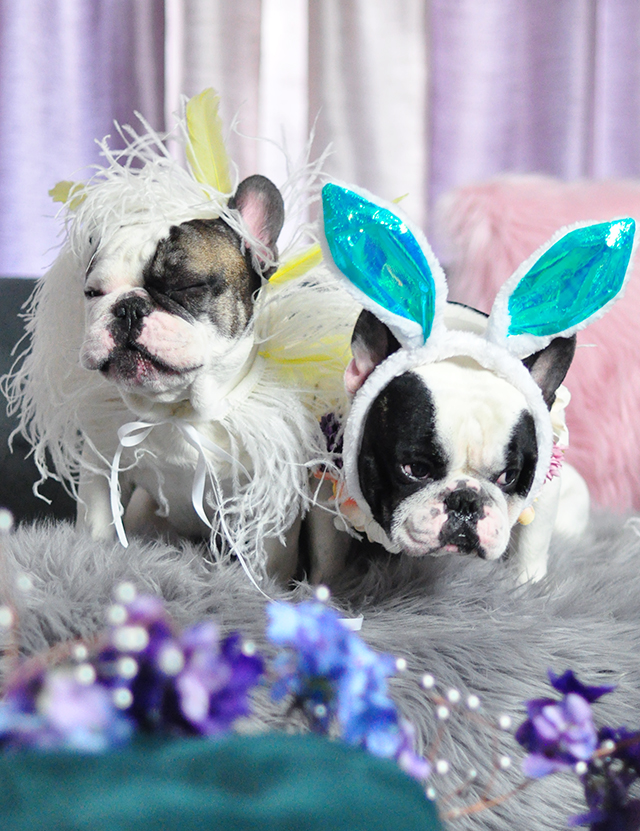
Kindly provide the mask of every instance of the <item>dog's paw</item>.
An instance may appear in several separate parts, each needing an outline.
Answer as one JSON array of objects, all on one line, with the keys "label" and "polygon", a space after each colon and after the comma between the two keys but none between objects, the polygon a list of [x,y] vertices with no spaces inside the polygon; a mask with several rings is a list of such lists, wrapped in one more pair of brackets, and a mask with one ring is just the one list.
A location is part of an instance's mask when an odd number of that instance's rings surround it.
[{"label": "dog's paw", "polygon": [[524,585],[528,583],[536,583],[543,579],[547,573],[547,565],[546,560],[543,562],[537,562],[521,565],[516,578],[517,585]]}]

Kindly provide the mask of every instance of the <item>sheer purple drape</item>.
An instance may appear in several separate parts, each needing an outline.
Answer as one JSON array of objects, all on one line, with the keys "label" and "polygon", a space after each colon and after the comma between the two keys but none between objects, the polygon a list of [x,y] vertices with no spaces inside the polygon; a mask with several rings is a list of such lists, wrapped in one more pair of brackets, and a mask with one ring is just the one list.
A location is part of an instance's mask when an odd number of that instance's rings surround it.
[{"label": "sheer purple drape", "polygon": [[567,179],[586,177],[635,176],[640,175],[640,143],[637,138],[640,115],[640,4],[633,0],[482,0],[431,0],[431,61],[430,203],[451,187],[474,182],[504,171],[541,172]]},{"label": "sheer purple drape", "polygon": [[[47,192],[57,180],[82,176],[97,154],[94,139],[112,131],[113,118],[129,123],[136,108],[157,128],[177,107],[180,92],[190,95],[214,85],[223,95],[222,112],[227,124],[238,110],[242,133],[262,136],[281,113],[291,118],[288,127],[297,135],[318,116],[316,152],[332,142],[334,151],[326,170],[390,199],[409,193],[402,205],[427,230],[431,207],[445,190],[509,171],[548,173],[562,178],[640,176],[640,3],[636,0],[304,0],[58,0],[0,0],[0,274],[39,274],[52,257],[58,228]],[[261,145],[233,136],[230,145],[243,175],[252,172],[272,173]],[[307,20],[308,38],[293,30],[289,10],[305,6],[295,20]]]},{"label": "sheer purple drape", "polygon": [[0,275],[38,275],[54,259],[60,225],[52,218],[57,210],[46,192],[59,180],[86,177],[88,166],[99,160],[95,139],[113,132],[113,119],[131,124],[133,110],[141,111],[155,128],[164,128],[164,13],[162,1],[153,0],[0,0]]}]

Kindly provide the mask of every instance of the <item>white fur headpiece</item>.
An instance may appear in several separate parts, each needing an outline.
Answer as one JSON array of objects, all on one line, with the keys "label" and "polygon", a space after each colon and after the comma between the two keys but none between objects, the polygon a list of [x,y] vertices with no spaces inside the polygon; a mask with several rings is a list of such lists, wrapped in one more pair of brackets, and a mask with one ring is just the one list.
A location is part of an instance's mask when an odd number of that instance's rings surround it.
[{"label": "white fur headpiece", "polygon": [[[28,346],[3,384],[11,412],[19,414],[19,429],[31,443],[42,481],[53,475],[77,498],[79,477],[83,467],[109,478],[113,460],[95,451],[96,462],[88,462],[83,448],[96,433],[113,435],[113,453],[118,446],[117,428],[131,426],[132,415],[114,386],[97,372],[85,369],[78,360],[84,335],[84,280],[92,258],[122,226],[137,225],[164,228],[190,220],[222,217],[250,250],[258,272],[275,266],[274,254],[251,234],[238,211],[228,209],[227,202],[239,179],[221,143],[216,95],[209,89],[186,104],[185,117],[178,123],[178,139],[184,143],[189,166],[185,168],[167,151],[166,136],[160,136],[139,116],[144,130],[139,134],[129,127],[118,128],[126,147],[120,152],[112,151],[106,138],[100,145],[104,161],[87,184],[62,183],[51,192],[55,200],[63,202],[66,236],[60,252],[48,273],[38,284],[26,310]],[[253,472],[250,482],[224,498],[225,526],[259,567],[264,536],[280,536],[309,501],[308,468],[327,452],[313,407],[314,397],[326,399],[316,407],[330,410],[342,396],[341,370],[348,355],[348,333],[353,324],[356,304],[345,303],[345,293],[325,276],[318,245],[300,253],[299,235],[281,257],[285,265],[258,291],[253,321],[255,371],[247,394],[213,416],[226,435],[226,444],[234,454],[240,445]],[[322,160],[294,172],[282,189],[286,212],[293,215],[317,188]],[[149,444],[122,450],[122,465],[134,465],[140,454],[152,452],[154,435],[172,428],[166,424],[155,428]]]},{"label": "white fur headpiece", "polygon": [[335,274],[361,304],[387,325],[402,347],[378,366],[355,395],[347,423],[344,440],[344,464],[347,493],[370,515],[359,484],[357,465],[365,420],[371,404],[384,387],[394,378],[418,366],[457,357],[468,357],[521,391],[534,418],[538,448],[538,461],[528,503],[532,502],[545,481],[551,461],[553,438],[549,412],[540,389],[520,360],[544,348],[556,337],[568,337],[603,315],[620,294],[628,277],[635,230],[635,220],[628,218],[595,224],[582,224],[563,229],[522,264],[499,291],[483,334],[447,330],[445,319],[447,280],[425,237],[397,207],[356,188],[330,183],[323,188],[323,251]]}]

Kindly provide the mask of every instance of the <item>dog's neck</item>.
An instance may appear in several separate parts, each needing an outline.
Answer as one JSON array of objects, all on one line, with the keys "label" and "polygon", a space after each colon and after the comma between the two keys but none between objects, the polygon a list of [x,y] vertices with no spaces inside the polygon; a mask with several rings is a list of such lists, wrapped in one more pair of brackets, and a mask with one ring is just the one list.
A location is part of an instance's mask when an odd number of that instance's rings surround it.
[{"label": "dog's neck", "polygon": [[236,341],[224,353],[211,360],[211,365],[199,372],[183,387],[166,392],[147,395],[120,390],[124,402],[135,417],[149,421],[155,421],[173,418],[181,418],[191,421],[208,421],[220,419],[228,409],[227,400],[236,389],[259,369],[258,348],[252,330]]}]

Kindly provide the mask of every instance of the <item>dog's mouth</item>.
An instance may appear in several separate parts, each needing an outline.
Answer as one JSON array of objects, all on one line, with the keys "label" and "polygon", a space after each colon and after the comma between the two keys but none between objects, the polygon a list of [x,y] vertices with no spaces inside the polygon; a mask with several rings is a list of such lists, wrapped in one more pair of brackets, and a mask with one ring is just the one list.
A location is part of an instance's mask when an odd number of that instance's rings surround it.
[{"label": "dog's mouth", "polygon": [[477,556],[481,559],[486,559],[487,557],[486,553],[481,546],[474,546],[467,543],[458,544],[450,542],[440,547],[440,550],[444,553],[452,553],[461,554],[467,556]]},{"label": "dog's mouth", "polygon": [[117,382],[125,382],[141,386],[148,382],[155,382],[161,376],[165,378],[176,378],[198,370],[202,365],[177,368],[157,357],[138,344],[124,347],[116,347],[111,353],[108,358],[103,361],[98,368],[103,375]]},{"label": "dog's mouth", "polygon": [[463,523],[446,523],[439,532],[432,528],[428,532],[423,529],[421,533],[418,529],[412,528],[410,524],[404,528],[403,550],[412,556],[441,556],[452,553],[467,556],[477,556],[482,559],[487,559],[487,554],[482,545],[474,525]]},{"label": "dog's mouth", "polygon": [[476,555],[482,559],[486,559],[486,553],[481,544],[475,523],[467,522],[455,517],[449,519],[442,529],[439,536],[439,543],[441,550],[450,553],[458,553],[466,555]]}]

